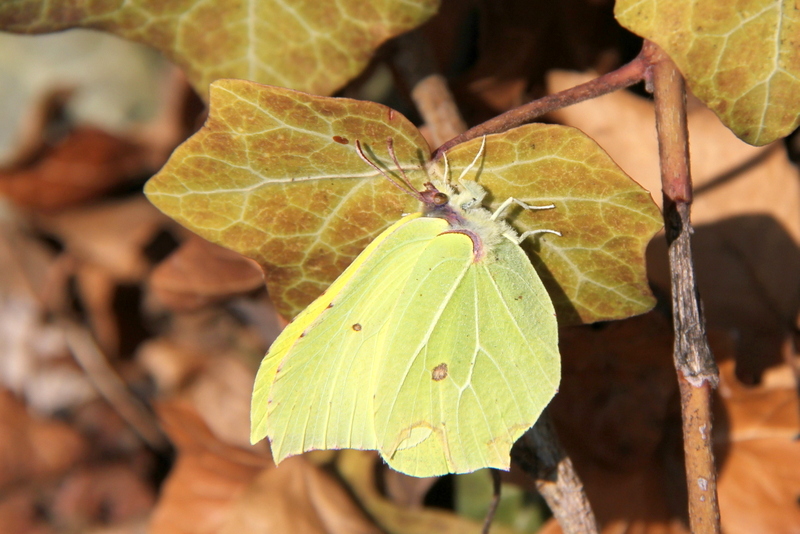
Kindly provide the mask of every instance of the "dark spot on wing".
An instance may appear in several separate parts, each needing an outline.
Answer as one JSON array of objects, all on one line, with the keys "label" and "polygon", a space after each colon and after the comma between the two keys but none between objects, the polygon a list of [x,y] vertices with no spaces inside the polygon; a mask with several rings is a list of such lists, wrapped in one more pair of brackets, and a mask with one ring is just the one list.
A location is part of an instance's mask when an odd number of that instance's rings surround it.
[{"label": "dark spot on wing", "polygon": [[333,141],[337,142],[337,143],[345,145],[349,144],[349,140],[347,138],[343,137],[337,135],[332,137]]},{"label": "dark spot on wing", "polygon": [[352,330],[357,332],[362,330],[362,326],[358,323],[356,323],[352,325]]},{"label": "dark spot on wing", "polygon": [[435,381],[440,381],[444,379],[448,376],[448,368],[446,363],[441,363],[435,367],[432,372],[432,379]]}]

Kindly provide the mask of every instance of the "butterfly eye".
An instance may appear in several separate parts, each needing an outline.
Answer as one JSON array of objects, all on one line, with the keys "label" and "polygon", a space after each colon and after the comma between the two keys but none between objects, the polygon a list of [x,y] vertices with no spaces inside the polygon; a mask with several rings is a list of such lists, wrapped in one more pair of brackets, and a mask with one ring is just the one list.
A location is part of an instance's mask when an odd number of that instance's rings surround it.
[{"label": "butterfly eye", "polygon": [[433,204],[437,206],[441,206],[446,204],[449,200],[449,196],[445,194],[440,192],[437,192],[433,197]]}]

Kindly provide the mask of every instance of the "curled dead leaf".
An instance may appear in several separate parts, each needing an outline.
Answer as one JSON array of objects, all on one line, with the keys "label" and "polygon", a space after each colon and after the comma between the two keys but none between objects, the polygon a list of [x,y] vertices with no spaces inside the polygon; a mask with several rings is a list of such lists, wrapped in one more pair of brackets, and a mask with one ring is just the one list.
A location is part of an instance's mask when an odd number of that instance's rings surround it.
[{"label": "curled dead leaf", "polygon": [[190,236],[179,248],[159,264],[150,275],[150,286],[155,295],[168,308],[174,311],[189,311],[226,300],[232,297],[253,291],[264,286],[263,275],[256,263],[230,250],[214,244],[196,236]]}]

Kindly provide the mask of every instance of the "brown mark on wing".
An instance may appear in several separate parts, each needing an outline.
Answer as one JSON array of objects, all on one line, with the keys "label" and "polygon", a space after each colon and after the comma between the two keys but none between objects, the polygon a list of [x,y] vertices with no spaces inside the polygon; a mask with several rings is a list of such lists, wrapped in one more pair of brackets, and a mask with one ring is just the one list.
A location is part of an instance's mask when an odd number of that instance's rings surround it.
[{"label": "brown mark on wing", "polygon": [[432,371],[432,379],[435,381],[440,381],[444,379],[448,376],[448,368],[446,363],[441,363],[435,367]]}]

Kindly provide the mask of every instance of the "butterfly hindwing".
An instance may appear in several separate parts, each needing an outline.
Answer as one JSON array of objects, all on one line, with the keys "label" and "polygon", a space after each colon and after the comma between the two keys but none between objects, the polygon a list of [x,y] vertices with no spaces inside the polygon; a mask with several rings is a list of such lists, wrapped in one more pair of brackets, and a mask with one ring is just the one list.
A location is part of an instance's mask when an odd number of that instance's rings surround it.
[{"label": "butterfly hindwing", "polygon": [[[462,270],[455,273],[447,269],[431,270],[426,280],[427,292],[408,292],[401,300],[391,324],[395,325],[394,341],[387,337],[386,363],[377,383],[376,428],[381,453],[392,468],[417,476],[432,476],[452,472],[466,472],[485,467],[508,468],[510,446],[534,423],[557,389],[560,370],[557,342],[557,327],[552,305],[541,282],[521,248],[505,239],[492,250],[491,256],[475,263],[467,261]],[[460,241],[445,247],[441,235],[427,251],[440,251],[471,260],[473,243],[464,234],[445,234]],[[420,347],[409,350],[403,341],[423,324],[430,326]]]}]

